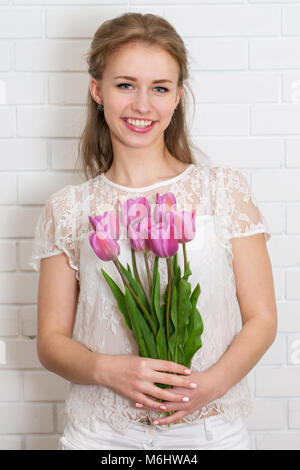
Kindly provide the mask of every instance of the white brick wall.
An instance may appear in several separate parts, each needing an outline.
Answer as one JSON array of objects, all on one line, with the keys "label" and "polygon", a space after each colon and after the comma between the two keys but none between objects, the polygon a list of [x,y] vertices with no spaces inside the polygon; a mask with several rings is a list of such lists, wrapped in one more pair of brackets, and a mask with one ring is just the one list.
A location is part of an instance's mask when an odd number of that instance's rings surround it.
[{"label": "white brick wall", "polygon": [[43,368],[38,359],[36,348],[36,307],[38,274],[30,270],[28,263],[35,226],[41,207],[52,193],[68,184],[76,184],[82,180],[72,172],[77,157],[76,146],[84,121],[84,107],[88,82],[87,66],[82,56],[87,51],[93,34],[101,22],[127,11],[159,14],[169,20],[183,37],[191,55],[191,83],[197,103],[194,121],[190,123],[194,141],[210,156],[215,165],[232,165],[246,173],[257,200],[270,225],[272,236],[268,246],[272,263],[279,319],[278,335],[274,343],[249,375],[254,405],[252,414],[246,420],[250,431],[253,449],[300,449],[300,139],[300,0],[278,1],[274,0],[191,0],[106,0],[0,0],[0,304],[0,449],[56,449],[58,439],[64,428],[63,405],[69,382]]}]

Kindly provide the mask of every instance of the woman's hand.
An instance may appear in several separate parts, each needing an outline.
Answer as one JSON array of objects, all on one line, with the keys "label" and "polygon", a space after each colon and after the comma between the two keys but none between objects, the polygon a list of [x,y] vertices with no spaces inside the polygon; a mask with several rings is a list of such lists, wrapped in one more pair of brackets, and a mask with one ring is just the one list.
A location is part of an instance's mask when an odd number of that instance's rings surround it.
[{"label": "woman's hand", "polygon": [[[199,409],[223,395],[226,392],[222,390],[222,386],[219,387],[215,375],[208,370],[203,372],[197,371],[192,371],[189,378],[191,382],[197,383],[197,388],[193,390],[187,390],[180,387],[172,387],[172,392],[180,395],[185,394],[189,398],[188,402],[169,401],[162,404],[165,405],[164,413],[165,412],[175,411],[170,416],[158,418],[154,421],[154,424],[162,425],[163,424],[176,423],[185,416]],[[151,410],[151,407],[143,406],[141,409]]]},{"label": "woman's hand", "polygon": [[[107,355],[107,359],[103,367],[103,361],[102,366],[105,370],[105,380],[102,384],[114,390],[124,396],[149,408],[157,410],[164,410],[160,401],[154,399],[180,403],[183,397],[187,397],[189,393],[192,389],[190,384],[194,382],[190,378],[191,372],[184,373],[187,367],[171,361],[161,360],[131,355]],[[180,387],[180,391],[173,392],[173,388],[161,388],[155,385],[155,383],[170,385],[174,387]]]}]

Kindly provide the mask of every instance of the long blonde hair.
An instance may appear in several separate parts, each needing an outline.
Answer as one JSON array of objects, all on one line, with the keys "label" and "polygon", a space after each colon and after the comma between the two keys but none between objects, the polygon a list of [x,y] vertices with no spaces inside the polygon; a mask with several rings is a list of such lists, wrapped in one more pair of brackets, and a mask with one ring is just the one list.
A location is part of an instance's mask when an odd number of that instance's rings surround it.
[{"label": "long blonde hair", "polygon": [[[205,165],[209,164],[209,157],[192,142],[188,132],[186,120],[188,99],[187,90],[191,93],[195,109],[195,101],[193,93],[187,81],[189,77],[187,51],[181,38],[173,27],[164,18],[157,15],[136,13],[126,13],[105,22],[95,32],[88,53],[84,55],[87,59],[89,75],[97,80],[101,80],[108,58],[125,44],[138,43],[154,46],[159,46],[167,52],[177,61],[180,71],[177,86],[182,86],[182,96],[169,125],[164,132],[165,145],[172,156],[185,163],[199,163]],[[113,160],[113,153],[110,132],[103,113],[97,110],[98,105],[92,96],[89,88],[87,99],[87,116],[86,123],[78,144],[78,157],[81,161],[83,171],[87,179],[95,177],[109,169]],[[200,158],[195,159],[192,149],[200,153]]]}]

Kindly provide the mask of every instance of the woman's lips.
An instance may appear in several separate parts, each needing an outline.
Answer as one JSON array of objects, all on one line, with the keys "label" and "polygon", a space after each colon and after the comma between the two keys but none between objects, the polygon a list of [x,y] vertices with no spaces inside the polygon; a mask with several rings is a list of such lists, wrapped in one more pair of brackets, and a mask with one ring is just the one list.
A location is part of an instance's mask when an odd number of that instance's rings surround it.
[{"label": "woman's lips", "polygon": [[140,133],[146,133],[150,131],[154,126],[156,122],[157,121],[153,121],[151,125],[145,128],[140,128],[133,125],[128,122],[123,118],[122,119],[127,128],[135,132]]}]

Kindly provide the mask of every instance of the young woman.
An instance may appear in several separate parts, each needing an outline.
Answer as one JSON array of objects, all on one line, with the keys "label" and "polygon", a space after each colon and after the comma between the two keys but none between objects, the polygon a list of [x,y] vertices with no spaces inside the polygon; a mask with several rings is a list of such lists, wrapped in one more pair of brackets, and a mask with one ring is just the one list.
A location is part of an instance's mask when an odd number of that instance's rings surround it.
[{"label": "young woman", "polygon": [[[58,449],[250,449],[250,437],[243,420],[251,410],[250,392],[246,376],[274,341],[278,323],[271,265],[265,242],[271,237],[265,220],[256,204],[244,174],[228,166],[212,167],[203,153],[197,161],[194,157],[186,125],[188,75],[187,52],[181,38],[164,18],[150,14],[127,13],[103,23],[94,36],[88,56],[90,80],[87,122],[79,146],[86,178],[82,184],[66,186],[48,198],[37,224],[31,264],[40,273],[38,303],[38,356],[44,367],[72,382],[66,402],[67,421]],[[155,203],[157,193],[161,195],[170,192],[175,195],[178,209],[196,208],[196,237],[186,245],[192,275],[189,279],[193,287],[200,282],[201,292],[197,305],[203,320],[202,347],[193,358],[190,372],[176,362],[140,357],[137,345],[118,308],[114,297],[101,273],[101,267],[122,287],[122,281],[113,263],[103,262],[93,253],[88,236],[92,229],[88,216],[97,216],[131,198],[146,197],[151,204]],[[129,239],[121,239],[119,260],[125,265],[131,262]],[[166,263],[160,263],[161,285],[167,285]],[[143,254],[137,252],[137,262],[143,267]],[[158,388],[155,383],[170,384],[173,388]],[[149,253],[149,266],[153,267],[154,255]],[[178,262],[182,264],[182,253],[178,250]]]}]

